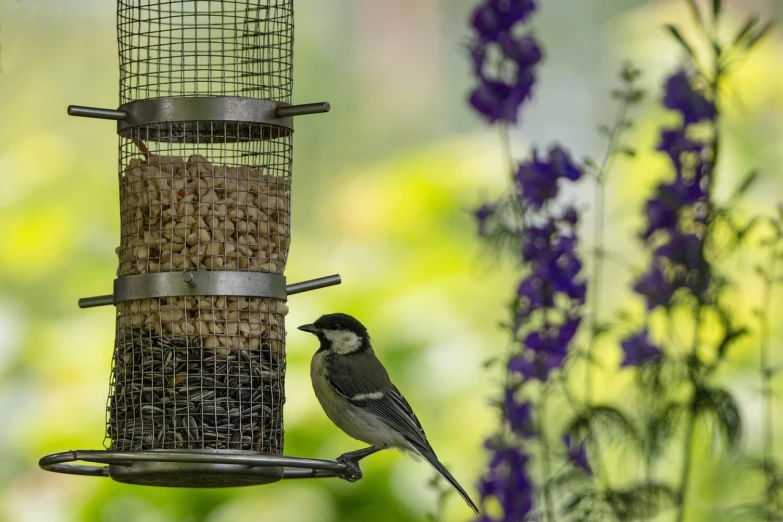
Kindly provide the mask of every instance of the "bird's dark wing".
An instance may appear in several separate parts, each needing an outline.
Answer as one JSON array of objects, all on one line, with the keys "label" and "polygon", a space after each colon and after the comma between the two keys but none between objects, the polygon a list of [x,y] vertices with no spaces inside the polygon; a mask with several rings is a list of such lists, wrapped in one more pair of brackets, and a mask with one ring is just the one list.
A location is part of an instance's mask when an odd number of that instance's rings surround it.
[{"label": "bird's dark wing", "polygon": [[[361,361],[348,365],[343,357],[335,357],[329,362],[327,376],[333,388],[349,402],[376,415],[412,443],[425,449],[432,450],[428,442],[424,431],[415,414],[405,398],[391,382],[385,369],[372,352],[354,354],[349,357],[362,357]],[[356,376],[355,372],[363,372]]]}]

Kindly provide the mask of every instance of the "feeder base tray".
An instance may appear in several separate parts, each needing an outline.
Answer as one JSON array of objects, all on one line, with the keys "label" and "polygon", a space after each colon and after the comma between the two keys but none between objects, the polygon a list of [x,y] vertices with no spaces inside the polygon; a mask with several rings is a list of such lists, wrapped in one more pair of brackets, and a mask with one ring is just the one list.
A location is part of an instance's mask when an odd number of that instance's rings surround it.
[{"label": "feeder base tray", "polygon": [[[284,471],[283,466],[256,467],[246,465],[151,461],[139,461],[129,465],[111,464],[108,467],[109,476],[116,481],[129,484],[172,487],[232,487],[267,484],[282,479]],[[219,454],[232,455],[258,455],[248,452],[223,450]],[[188,453],[202,452],[194,449]],[[206,451],[205,455],[215,454]]]},{"label": "feeder base tray", "polygon": [[[283,479],[299,478],[346,477],[349,470],[344,463],[333,461],[283,456],[236,450],[153,450],[133,452],[125,451],[77,450],[44,456],[39,462],[40,467],[49,471],[77,475],[110,477],[118,482],[140,485],[171,487],[231,487],[267,484]],[[99,466],[93,465],[77,464],[78,461],[104,465]]]}]

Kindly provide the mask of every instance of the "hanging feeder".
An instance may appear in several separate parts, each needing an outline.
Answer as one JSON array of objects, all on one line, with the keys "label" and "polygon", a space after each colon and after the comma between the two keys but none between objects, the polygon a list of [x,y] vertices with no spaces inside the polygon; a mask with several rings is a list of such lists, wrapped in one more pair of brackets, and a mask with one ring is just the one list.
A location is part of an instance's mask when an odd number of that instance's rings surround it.
[{"label": "hanging feeder", "polygon": [[69,106],[69,115],[116,120],[119,137],[119,178],[121,229],[118,269],[113,294],[80,299],[79,307],[116,306],[116,335],[107,412],[106,450],[71,451],[42,457],[40,467],[54,472],[110,477],[120,482],[161,486],[206,487],[264,484],[286,478],[337,476],[351,479],[344,463],[284,456],[283,424],[286,300],[289,295],[341,283],[336,275],[288,285],[283,274],[289,250],[293,118],[328,111],[328,103],[292,105],[293,0],[118,0],[118,30],[120,61],[120,108],[114,109]]}]

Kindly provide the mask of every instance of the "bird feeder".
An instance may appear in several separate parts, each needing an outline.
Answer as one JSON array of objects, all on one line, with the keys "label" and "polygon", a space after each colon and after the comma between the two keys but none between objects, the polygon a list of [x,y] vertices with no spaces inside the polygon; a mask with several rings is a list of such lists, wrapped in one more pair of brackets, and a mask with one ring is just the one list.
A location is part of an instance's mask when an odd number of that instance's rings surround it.
[{"label": "bird feeder", "polygon": [[104,449],[58,453],[41,458],[40,466],[50,471],[110,477],[124,483],[165,486],[206,487],[263,484],[286,478],[345,476],[346,466],[338,462],[284,456],[283,404],[285,400],[285,321],[287,295],[340,283],[338,275],[287,285],[284,273],[289,249],[293,118],[328,111],[328,103],[292,105],[293,0],[118,0],[118,31],[120,63],[120,108],[68,107],[69,115],[116,120],[119,137],[120,246],[113,294],[80,299],[80,307],[115,305],[116,329]]}]

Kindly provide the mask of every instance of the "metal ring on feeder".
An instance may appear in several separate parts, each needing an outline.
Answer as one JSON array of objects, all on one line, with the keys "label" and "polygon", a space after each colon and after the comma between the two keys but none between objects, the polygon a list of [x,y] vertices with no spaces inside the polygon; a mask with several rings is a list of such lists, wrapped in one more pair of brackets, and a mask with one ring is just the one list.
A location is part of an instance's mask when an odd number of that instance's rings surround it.
[{"label": "metal ring on feeder", "polygon": [[[41,469],[60,473],[89,476],[106,476],[123,483],[179,487],[227,487],[245,485],[264,484],[284,479],[342,477],[348,470],[347,466],[340,462],[326,460],[262,454],[238,451],[192,450],[188,451],[156,450],[136,452],[78,450],[48,455],[39,460]],[[87,462],[106,466],[87,466],[75,462]]]}]

